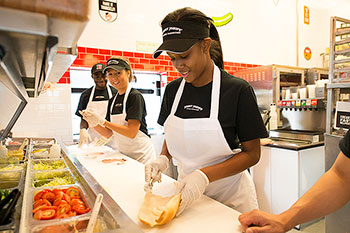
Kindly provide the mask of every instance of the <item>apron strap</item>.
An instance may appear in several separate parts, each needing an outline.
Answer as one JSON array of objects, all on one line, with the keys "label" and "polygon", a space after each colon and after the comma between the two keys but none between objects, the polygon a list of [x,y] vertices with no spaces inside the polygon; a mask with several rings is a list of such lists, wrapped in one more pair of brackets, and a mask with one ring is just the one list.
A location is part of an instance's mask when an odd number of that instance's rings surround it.
[{"label": "apron strap", "polygon": [[108,84],[106,85],[108,94],[108,99],[111,99],[112,95],[112,92],[110,86]]},{"label": "apron strap", "polygon": [[[123,102],[123,109],[122,113],[124,113],[126,109],[126,102],[131,89],[131,86],[129,85],[125,93],[125,94]],[[114,106],[116,100],[118,95],[120,94],[118,92],[118,94],[114,96],[114,100],[113,100],[111,105],[110,108],[110,115],[112,115],[113,106]]]},{"label": "apron strap", "polygon": [[211,103],[210,118],[213,119],[218,119],[219,105],[220,90],[221,78],[221,73],[219,68],[214,64],[213,80],[212,89]]},{"label": "apron strap", "polygon": [[171,111],[170,115],[174,115],[176,111],[180,98],[181,98],[185,83],[186,82],[184,78],[181,82],[177,92],[175,96]]},{"label": "apron strap", "polygon": [[95,86],[93,86],[89,99],[89,102],[92,102],[95,91]]}]

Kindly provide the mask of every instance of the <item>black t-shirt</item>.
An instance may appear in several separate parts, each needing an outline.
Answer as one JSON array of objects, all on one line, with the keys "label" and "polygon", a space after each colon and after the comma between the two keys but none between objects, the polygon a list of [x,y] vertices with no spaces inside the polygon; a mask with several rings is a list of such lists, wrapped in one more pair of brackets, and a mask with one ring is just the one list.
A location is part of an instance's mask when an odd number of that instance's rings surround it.
[{"label": "black t-shirt", "polygon": [[[137,90],[133,88],[131,88],[128,98],[126,102],[126,117],[125,119],[126,121],[130,119],[139,120],[140,122],[140,128],[139,130],[143,132],[147,135],[149,136],[145,117],[147,115],[145,102],[143,97],[141,93]],[[123,103],[125,95],[125,94],[121,95],[116,95],[111,99],[109,100],[106,118],[107,121],[110,121],[111,117],[110,116],[110,112],[111,106],[115,98],[117,98],[112,109],[112,115],[119,114],[121,114],[123,110]]]},{"label": "black t-shirt", "polygon": [[[82,117],[79,111],[84,110],[87,108],[87,104],[88,104],[93,87],[87,89],[81,94],[79,102],[75,115]],[[95,92],[92,100],[95,101],[100,101],[109,100],[107,88],[103,90],[101,90],[95,89]],[[117,92],[117,90],[113,87],[109,85],[110,89],[111,87],[112,94],[111,99]]]},{"label": "black t-shirt", "polygon": [[[245,80],[235,77],[222,70],[221,71],[221,79],[219,103],[219,112],[218,119],[222,128],[225,137],[231,149],[238,148],[239,142],[243,142],[259,138],[263,138],[268,137],[267,132],[262,120],[257,104],[256,97],[252,88]],[[208,118],[210,113],[212,82],[202,87],[194,87],[191,83],[186,83],[176,111],[175,116],[182,118]],[[170,113],[171,109],[176,93],[183,78],[179,78],[169,83],[166,87],[158,120],[159,125],[163,125]]]},{"label": "black t-shirt", "polygon": [[347,133],[344,137],[339,143],[339,147],[343,154],[349,158],[350,158],[350,131],[349,129]]}]

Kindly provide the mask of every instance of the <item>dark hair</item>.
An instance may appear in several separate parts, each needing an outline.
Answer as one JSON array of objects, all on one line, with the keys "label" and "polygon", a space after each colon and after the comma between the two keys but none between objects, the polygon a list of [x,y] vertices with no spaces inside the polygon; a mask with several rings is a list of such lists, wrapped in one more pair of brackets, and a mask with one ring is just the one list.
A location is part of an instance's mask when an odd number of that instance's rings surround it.
[{"label": "dark hair", "polygon": [[224,66],[222,50],[221,44],[218,32],[216,28],[213,23],[213,20],[200,11],[189,7],[185,7],[185,8],[178,9],[170,13],[162,20],[161,25],[162,25],[168,22],[187,21],[202,23],[203,23],[207,24],[210,29],[210,38],[212,39],[210,51],[210,57],[219,68],[224,69]]}]

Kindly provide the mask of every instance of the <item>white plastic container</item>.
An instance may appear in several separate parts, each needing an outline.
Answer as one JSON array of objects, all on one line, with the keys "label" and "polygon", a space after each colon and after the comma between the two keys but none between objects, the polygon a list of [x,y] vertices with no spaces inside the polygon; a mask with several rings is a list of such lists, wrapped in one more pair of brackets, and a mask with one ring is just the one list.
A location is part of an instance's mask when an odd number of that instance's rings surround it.
[{"label": "white plastic container", "polygon": [[6,158],[8,155],[8,150],[6,146],[1,143],[0,146],[0,158]]},{"label": "white plastic container", "polygon": [[307,97],[307,91],[306,87],[299,87],[298,91],[299,91],[300,100],[301,99],[306,99]]},{"label": "white plastic container", "polygon": [[58,144],[54,144],[50,147],[50,151],[49,156],[51,158],[59,158],[61,155],[61,149],[59,145]]},{"label": "white plastic container", "polygon": [[275,104],[271,104],[270,107],[270,115],[271,117],[269,121],[269,128],[270,130],[274,130],[278,128],[277,115],[276,109],[276,105]]},{"label": "white plastic container", "polygon": [[311,84],[313,85],[307,85],[308,93],[309,98],[316,98],[316,84]]}]

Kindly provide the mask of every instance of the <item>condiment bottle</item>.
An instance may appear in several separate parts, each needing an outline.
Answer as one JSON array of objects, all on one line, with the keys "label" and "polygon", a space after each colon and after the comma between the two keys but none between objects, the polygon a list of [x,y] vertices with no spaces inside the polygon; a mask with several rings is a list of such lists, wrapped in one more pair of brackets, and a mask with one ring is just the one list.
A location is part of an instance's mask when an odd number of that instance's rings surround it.
[{"label": "condiment bottle", "polygon": [[50,147],[50,151],[49,156],[53,158],[59,158],[61,154],[61,149],[59,145],[58,144],[54,144]]},{"label": "condiment bottle", "polygon": [[0,158],[4,158],[8,156],[8,150],[5,145],[2,144],[2,141],[0,144]]}]

